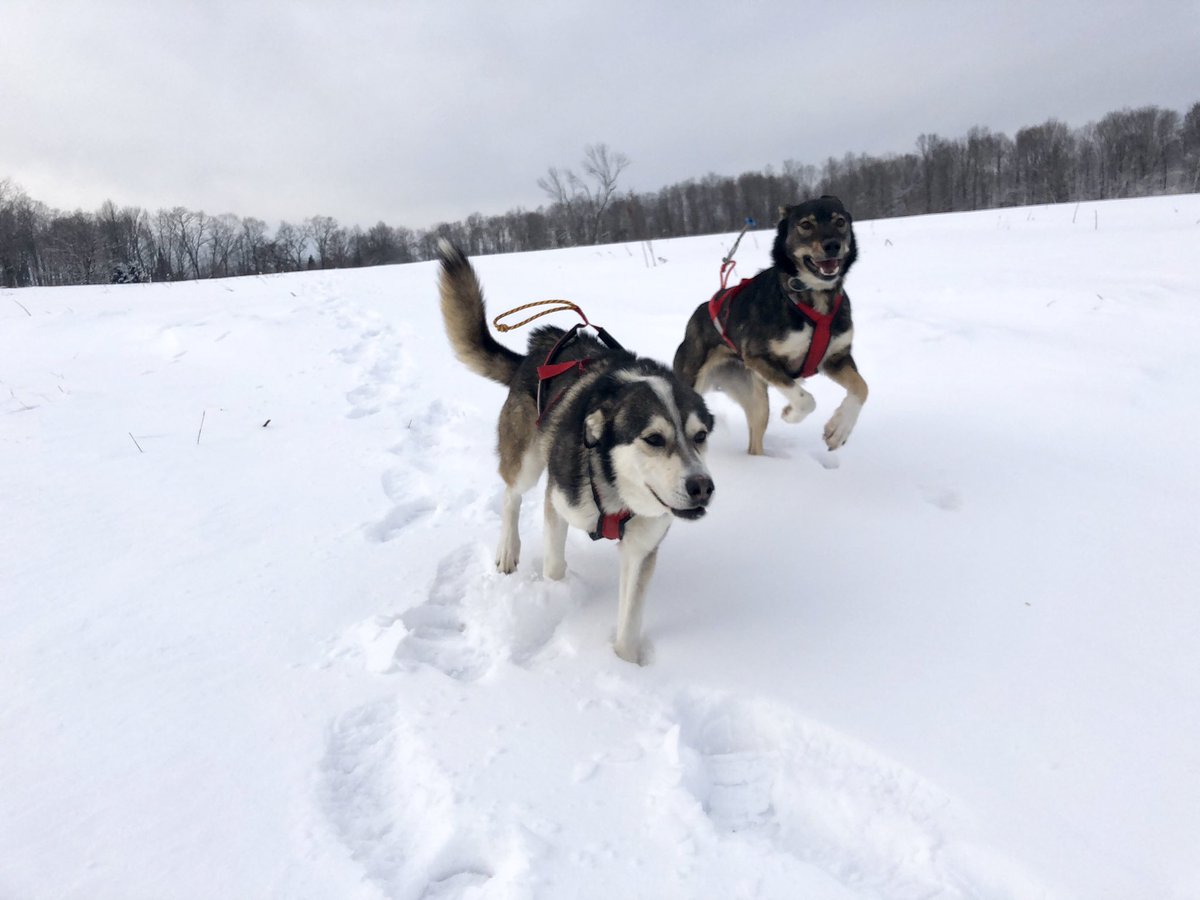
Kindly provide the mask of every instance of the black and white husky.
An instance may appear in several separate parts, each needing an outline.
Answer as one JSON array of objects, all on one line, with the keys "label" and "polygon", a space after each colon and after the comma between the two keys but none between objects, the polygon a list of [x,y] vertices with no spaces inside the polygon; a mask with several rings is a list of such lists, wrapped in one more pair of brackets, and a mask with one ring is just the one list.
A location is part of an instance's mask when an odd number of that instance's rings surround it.
[{"label": "black and white husky", "polygon": [[[703,516],[715,488],[704,461],[705,442],[714,422],[702,398],[663,365],[581,334],[561,344],[566,331],[546,325],[533,331],[524,356],[496,342],[487,327],[483,294],[474,269],[461,251],[445,240],[439,242],[441,307],[448,336],[458,359],[473,371],[510,388],[498,420],[499,469],[506,486],[496,565],[505,574],[516,569],[520,553],[519,516],[522,495],[536,484],[543,470],[548,472],[544,509],[544,576],[560,580],[566,573],[565,546],[568,524],[596,538],[620,539],[619,610],[614,650],[630,663],[639,661],[641,615],[645,590],[654,568],[658,548],[674,518],[696,519]],[[538,372],[554,354],[556,363],[576,363],[547,378]]]}]

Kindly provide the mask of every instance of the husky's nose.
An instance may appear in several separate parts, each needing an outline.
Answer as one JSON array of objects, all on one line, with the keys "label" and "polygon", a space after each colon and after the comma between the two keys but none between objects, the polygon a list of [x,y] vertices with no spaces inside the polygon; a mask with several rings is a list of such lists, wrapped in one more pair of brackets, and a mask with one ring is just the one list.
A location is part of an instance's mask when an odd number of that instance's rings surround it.
[{"label": "husky's nose", "polygon": [[714,489],[714,483],[708,475],[691,475],[685,481],[685,487],[690,501],[700,507],[708,504]]},{"label": "husky's nose", "polygon": [[836,256],[840,252],[841,246],[841,241],[834,239],[824,240],[822,244],[822,248],[827,258]]}]

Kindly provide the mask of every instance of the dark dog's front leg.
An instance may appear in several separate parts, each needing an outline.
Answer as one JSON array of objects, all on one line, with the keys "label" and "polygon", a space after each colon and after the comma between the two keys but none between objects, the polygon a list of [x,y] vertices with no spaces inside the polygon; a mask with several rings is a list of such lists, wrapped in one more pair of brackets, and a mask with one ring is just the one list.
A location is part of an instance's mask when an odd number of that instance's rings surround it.
[{"label": "dark dog's front leg", "polygon": [[848,351],[825,361],[822,366],[822,371],[836,383],[848,391],[846,396],[825,426],[823,436],[829,449],[834,450],[845,444],[857,421],[860,412],[867,398],[868,388],[866,383],[859,373],[851,355]]},{"label": "dark dog's front leg", "polygon": [[770,385],[779,390],[788,401],[782,412],[782,418],[788,423],[797,423],[801,421],[815,409],[816,403],[812,395],[807,391],[772,357],[746,355],[744,361],[746,366]]}]

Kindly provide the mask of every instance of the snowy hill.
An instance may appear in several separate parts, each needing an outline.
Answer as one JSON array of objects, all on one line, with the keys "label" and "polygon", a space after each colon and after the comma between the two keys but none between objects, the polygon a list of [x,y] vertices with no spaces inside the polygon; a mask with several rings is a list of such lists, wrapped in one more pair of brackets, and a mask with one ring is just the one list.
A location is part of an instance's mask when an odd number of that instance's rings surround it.
[{"label": "snowy hill", "polygon": [[[848,282],[857,324],[856,357],[872,393],[850,444],[829,455],[819,433],[841,392],[816,377],[817,413],[797,426],[781,422],[776,394],[763,459],[746,457],[742,413],[720,394],[709,462],[717,489],[709,516],[672,527],[647,598],[648,666],[632,667],[613,656],[616,549],[571,533],[565,584],[541,580],[539,492],[526,498],[522,568],[505,578],[491,567],[501,494],[492,445],[502,390],[456,363],[441,330],[432,264],[223,281],[0,291],[0,897],[15,898],[1050,898],[1183,900],[1200,896],[1200,466],[1199,459],[1200,195],[858,223],[861,257]],[[570,297],[630,348],[669,361],[690,311],[713,291],[730,236],[655,243],[656,266],[640,244],[476,259],[492,313],[538,298]],[[770,235],[743,240],[739,274],[766,265]]]}]

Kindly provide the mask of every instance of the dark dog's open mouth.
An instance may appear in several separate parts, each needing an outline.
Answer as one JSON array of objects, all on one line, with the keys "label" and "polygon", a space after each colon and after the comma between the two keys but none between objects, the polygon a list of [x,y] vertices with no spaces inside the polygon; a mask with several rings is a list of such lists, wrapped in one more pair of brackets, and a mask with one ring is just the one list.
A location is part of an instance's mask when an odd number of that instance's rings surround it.
[{"label": "dark dog's open mouth", "polygon": [[834,279],[840,274],[842,267],[842,259],[838,258],[832,258],[818,261],[807,255],[803,260],[805,266],[814,274],[824,279]]}]

